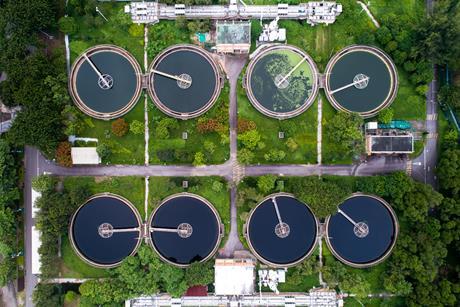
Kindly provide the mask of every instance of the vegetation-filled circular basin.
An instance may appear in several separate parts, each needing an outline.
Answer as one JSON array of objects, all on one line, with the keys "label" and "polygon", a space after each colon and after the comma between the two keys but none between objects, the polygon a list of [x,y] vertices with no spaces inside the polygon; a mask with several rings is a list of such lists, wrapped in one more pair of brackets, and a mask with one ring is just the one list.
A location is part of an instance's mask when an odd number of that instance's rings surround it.
[{"label": "vegetation-filled circular basin", "polygon": [[218,97],[220,90],[219,72],[217,66],[207,52],[198,47],[185,45],[181,45],[167,49],[157,56],[150,67],[150,82],[149,91],[154,101],[160,109],[169,115],[173,116],[188,115],[197,116],[208,110]]},{"label": "vegetation-filled circular basin", "polygon": [[154,212],[150,220],[150,235],[154,249],[166,260],[181,266],[187,265],[193,262],[205,260],[215,252],[220,238],[220,222],[217,213],[213,207],[204,199],[195,195],[188,194],[186,195],[177,195],[165,200]]},{"label": "vegetation-filled circular basin", "polygon": [[139,65],[132,56],[123,49],[113,46],[96,46],[84,52],[76,61],[72,70],[70,87],[72,96],[78,107],[88,115],[99,118],[110,118],[120,116],[126,113],[134,106],[137,101],[141,91],[141,73]]},{"label": "vegetation-filled circular basin", "polygon": [[381,51],[375,48],[364,46],[363,47],[355,46],[340,52],[332,58],[326,70],[326,91],[331,102],[338,108],[346,111],[360,113],[365,115],[377,112],[392,102],[396,91],[396,72],[394,66],[389,58]]},{"label": "vegetation-filled circular basin", "polygon": [[[317,234],[317,223],[316,219],[308,206],[293,197],[286,195],[278,195],[274,194],[263,201],[252,211],[247,223],[247,234],[250,245],[255,253],[260,257],[263,262],[280,266],[290,265],[302,260],[310,254],[315,246]],[[281,225],[285,226],[283,231]],[[277,212],[277,211],[279,211],[279,218]]]},{"label": "vegetation-filled circular basin", "polygon": [[[83,258],[90,263],[97,266],[113,266],[118,264],[126,257],[134,253],[139,243],[140,237],[140,220],[134,208],[123,199],[114,195],[110,196],[96,196],[88,201],[77,210],[73,217],[71,225],[71,239],[74,247]],[[133,231],[116,232],[120,230],[131,230]]]},{"label": "vegetation-filled circular basin", "polygon": [[327,223],[328,242],[333,252],[338,258],[346,263],[365,266],[373,264],[389,254],[395,242],[397,234],[397,224],[395,216],[388,204],[376,197],[365,195],[358,195],[348,199],[339,206],[339,212],[331,216]]},{"label": "vegetation-filled circular basin", "polygon": [[270,116],[293,116],[297,115],[306,109],[314,101],[317,91],[317,73],[315,65],[308,55],[299,49],[291,46],[274,46],[258,55],[248,67],[247,84],[248,95],[253,105],[263,113]]}]

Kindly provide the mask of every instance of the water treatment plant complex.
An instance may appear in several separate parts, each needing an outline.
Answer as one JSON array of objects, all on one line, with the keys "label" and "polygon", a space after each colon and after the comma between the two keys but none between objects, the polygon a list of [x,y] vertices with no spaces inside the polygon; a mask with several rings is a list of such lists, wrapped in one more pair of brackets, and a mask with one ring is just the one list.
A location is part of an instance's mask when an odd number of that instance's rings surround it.
[{"label": "water treatment plant complex", "polygon": [[[389,188],[391,184],[405,185],[414,171],[429,183],[434,168],[423,146],[431,136],[427,123],[412,115],[406,93],[415,93],[401,64],[384,43],[353,34],[354,20],[350,17],[366,19],[362,23],[374,30],[376,14],[365,3],[324,1],[288,4],[283,1],[212,1],[212,6],[189,0],[192,5],[162,1],[130,1],[126,3],[99,0],[93,17],[101,24],[83,32],[84,18],[77,18],[76,34],[66,36],[70,112],[61,115],[67,122],[65,140],[59,146],[54,160],[35,151],[26,167],[36,166],[36,172],[26,172],[29,206],[26,225],[31,250],[26,261],[26,306],[34,306],[30,294],[39,279],[70,286],[82,298],[89,295],[95,305],[124,303],[128,306],[335,306],[372,305],[372,300],[400,299],[383,285],[382,279],[399,250],[408,219],[400,203],[415,201]],[[57,276],[47,275],[49,261],[43,248],[49,226],[41,215],[48,210],[40,198],[66,206],[55,219],[66,223],[58,239]],[[101,287],[120,287],[118,301],[102,301]],[[53,188],[46,190],[32,182],[32,178],[52,178]],[[150,289],[144,293],[132,289]],[[93,33],[99,26],[101,33]]]}]

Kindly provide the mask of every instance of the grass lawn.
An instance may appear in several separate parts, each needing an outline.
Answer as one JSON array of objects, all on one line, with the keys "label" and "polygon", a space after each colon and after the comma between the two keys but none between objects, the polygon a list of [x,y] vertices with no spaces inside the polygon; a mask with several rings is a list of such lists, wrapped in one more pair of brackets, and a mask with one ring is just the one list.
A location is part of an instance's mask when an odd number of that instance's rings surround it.
[{"label": "grass lawn", "polygon": [[106,21],[94,11],[94,15],[87,15],[82,16],[74,14],[70,15],[76,19],[78,31],[70,36],[71,59],[73,60],[85,49],[98,44],[114,44],[127,50],[134,55],[141,66],[143,62],[143,51],[144,47],[143,34],[143,30],[140,36],[132,36],[128,30],[131,24],[129,15],[124,13],[124,3],[102,2],[96,5],[108,20]]},{"label": "grass lawn", "polygon": [[[132,164],[143,165],[145,160],[144,155],[145,145],[144,134],[135,134],[128,132],[125,136],[121,137],[113,135],[111,128],[112,120],[108,121],[95,119],[86,116],[84,129],[80,136],[87,137],[96,138],[99,140],[99,144],[104,143],[108,145],[111,149],[111,154],[108,159],[103,161],[103,163],[116,164]],[[134,108],[123,117],[129,124],[136,119],[144,124],[144,98],[143,94]]]},{"label": "grass lawn", "polygon": [[416,158],[423,152],[424,146],[425,145],[424,140],[417,140],[415,141],[414,142],[414,152],[408,156],[412,159],[414,159]]},{"label": "grass lawn", "polygon": [[[302,276],[301,283],[294,283],[291,277],[297,267],[293,267],[288,269],[286,276],[286,283],[280,283],[278,287],[281,292],[307,292],[312,288],[320,286],[319,279],[319,273],[310,274],[312,275]],[[319,248],[316,248],[310,257],[314,257],[317,258],[319,254]]]},{"label": "grass lawn", "polygon": [[386,299],[380,298],[370,298],[358,299],[353,297],[349,297],[344,299],[344,305],[347,307],[363,307],[361,306],[372,307],[386,306],[401,307],[406,306],[403,298],[398,297],[384,298]]},{"label": "grass lawn", "polygon": [[[124,3],[107,3],[98,3],[98,7],[108,20],[106,21],[94,11],[94,16],[88,14],[81,16],[74,13],[70,15],[75,18],[78,31],[74,34],[70,35],[70,42],[71,60],[72,62],[86,49],[95,45],[102,44],[113,44],[121,47],[127,50],[134,56],[142,67],[143,65],[143,52],[144,48],[143,35],[143,29],[140,36],[132,36],[129,31],[131,24],[129,15],[123,12]],[[144,164],[144,134],[136,135],[129,133],[125,136],[121,138],[112,135],[111,130],[111,125],[112,121],[97,120],[85,115],[85,124],[83,132],[77,136],[84,137],[98,138],[100,143],[106,143],[111,149],[112,153],[108,160],[102,162],[112,164]],[[135,107],[127,114],[123,118],[129,122],[137,120],[144,122],[144,99],[142,95]]]},{"label": "grass lawn", "polygon": [[416,0],[372,0],[370,6],[368,6],[373,15],[378,19],[380,17],[389,14],[411,14],[420,13],[424,12],[425,8],[425,2]]},{"label": "grass lawn", "polygon": [[[225,234],[221,244],[223,246],[230,230],[230,195],[228,191],[227,183],[224,178],[220,177],[150,177],[149,184],[149,213],[165,198],[176,193],[187,192],[199,195],[207,199],[217,210],[224,226]],[[216,182],[222,183],[222,188],[220,191],[213,188],[213,184],[216,184]],[[182,182],[187,179],[189,182],[189,188],[182,188]]]},{"label": "grass lawn", "polygon": [[[249,101],[243,88],[239,85],[238,92],[238,118],[254,121],[261,136],[261,141],[266,145],[263,149],[257,148],[253,151],[255,156],[251,164],[266,163],[273,163],[266,160],[263,156],[273,149],[281,150],[286,152],[286,156],[280,163],[296,163],[301,164],[316,163],[317,157],[316,139],[317,133],[317,103],[312,104],[305,112],[298,116],[290,119],[280,120],[267,117],[255,109]],[[290,151],[286,144],[287,138],[293,138],[298,147],[295,151]],[[281,131],[285,133],[285,139],[279,139],[278,134]],[[239,144],[239,149],[242,149],[242,144]]]},{"label": "grass lawn", "polygon": [[[120,195],[128,199],[137,209],[142,217],[144,214],[144,193],[145,189],[143,177],[128,177],[66,177],[64,180],[64,186],[86,186],[92,194],[108,192]],[[73,250],[67,235],[61,240],[61,252],[62,254],[60,266],[60,270],[62,277],[81,278],[90,278],[105,277],[109,275],[107,269],[97,269],[87,264],[78,257]]]},{"label": "grass lawn", "polygon": [[62,275],[61,277],[68,278],[93,278],[108,277],[109,273],[107,269],[102,269],[93,267],[89,265],[80,258],[74,251],[71,246],[70,239],[66,236],[62,238],[61,247],[61,255],[60,271]]},{"label": "grass lawn", "polygon": [[349,164],[353,163],[351,154],[345,154],[342,150],[339,144],[332,140],[331,136],[327,133],[327,129],[328,123],[330,123],[337,112],[327,100],[323,94],[321,93],[323,97],[322,112],[322,164]]},{"label": "grass lawn", "polygon": [[[363,268],[359,269],[350,267],[346,265],[343,266],[349,271],[360,275],[363,279],[367,280],[370,286],[370,293],[380,293],[385,292],[382,282],[382,277],[387,265],[385,261],[384,262],[375,266],[368,268]],[[332,254],[329,249],[324,239],[322,245],[323,258],[323,262],[325,266],[333,262],[338,261]]]},{"label": "grass lawn", "polygon": [[426,105],[425,98],[417,94],[413,85],[408,79],[408,74],[401,68],[398,69],[399,83],[398,94],[391,107],[394,111],[394,120],[424,120],[426,117]]},{"label": "grass lawn", "polygon": [[[203,115],[197,118],[186,120],[176,120],[178,128],[169,128],[169,137],[165,139],[160,138],[156,129],[158,123],[162,120],[170,117],[161,112],[149,99],[150,135],[149,149],[150,155],[150,162],[154,164],[189,164],[193,163],[196,152],[202,152],[205,156],[205,164],[220,164],[229,159],[230,151],[228,140],[229,135],[228,124],[228,104],[229,90],[227,84],[223,89],[218,99],[213,107]],[[200,120],[210,119],[212,118],[225,118],[225,122],[220,121],[225,127],[226,131],[222,133],[223,137],[218,132],[200,133],[197,129],[197,125]],[[204,148],[204,143],[213,142],[215,148],[212,153],[208,151]],[[183,132],[187,132],[188,136],[186,140],[182,139]]]},{"label": "grass lawn", "polygon": [[64,180],[64,186],[77,186],[79,185],[86,186],[92,194],[108,192],[120,195],[128,199],[137,209],[142,217],[144,212],[144,205],[145,185],[143,177],[129,176],[123,177],[66,177]]}]

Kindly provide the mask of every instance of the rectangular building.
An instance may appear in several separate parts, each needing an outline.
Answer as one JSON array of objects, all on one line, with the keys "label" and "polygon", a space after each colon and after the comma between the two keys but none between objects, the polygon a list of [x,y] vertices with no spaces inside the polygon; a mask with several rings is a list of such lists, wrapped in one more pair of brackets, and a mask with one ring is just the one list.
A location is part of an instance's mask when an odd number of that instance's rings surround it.
[{"label": "rectangular building", "polygon": [[368,155],[375,154],[409,154],[414,152],[414,139],[412,134],[405,134],[401,135],[366,135],[366,150]]},{"label": "rectangular building", "polygon": [[216,49],[218,53],[245,54],[249,53],[251,45],[251,21],[218,21],[216,24]]}]

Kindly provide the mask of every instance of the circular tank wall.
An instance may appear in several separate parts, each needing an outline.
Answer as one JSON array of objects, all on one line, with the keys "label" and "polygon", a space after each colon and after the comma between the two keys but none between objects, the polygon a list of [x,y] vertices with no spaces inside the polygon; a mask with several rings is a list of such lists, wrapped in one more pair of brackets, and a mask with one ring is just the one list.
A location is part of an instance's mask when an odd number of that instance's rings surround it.
[{"label": "circular tank wall", "polygon": [[107,268],[117,266],[128,256],[133,255],[136,251],[140,243],[141,229],[141,220],[139,215],[136,210],[130,202],[124,198],[114,194],[107,193],[94,195],[90,198],[81,206],[77,210],[74,214],[71,220],[69,235],[72,246],[77,254],[85,261],[93,266]]},{"label": "circular tank wall", "polygon": [[357,113],[364,117],[370,117],[375,115],[380,111],[390,105],[396,97],[398,84],[398,78],[395,66],[389,56],[379,49],[374,47],[369,46],[354,45],[345,48],[332,57],[326,68],[325,75],[325,91],[328,99],[337,110],[341,111]]},{"label": "circular tank wall", "polygon": [[218,213],[211,204],[207,200],[200,196],[188,193],[180,193],[166,198],[155,210],[149,219],[151,246],[155,249],[162,259],[172,264],[179,266],[185,266],[197,261],[205,261],[214,255],[219,245],[221,237],[222,227]]},{"label": "circular tank wall", "polygon": [[69,80],[69,88],[71,96],[78,108],[89,116],[100,119],[110,119],[122,116],[131,110],[137,102],[141,93],[142,81],[142,72],[140,66],[132,55],[125,50],[119,47],[110,45],[98,45],[86,50],[77,58],[72,67]]},{"label": "circular tank wall", "polygon": [[274,45],[260,51],[251,61],[248,66],[245,81],[245,87],[247,95],[252,105],[262,113],[270,117],[281,119],[289,118],[297,116],[304,112],[315,100],[318,90],[318,74],[316,66],[310,56],[300,49],[296,47],[287,45]]},{"label": "circular tank wall", "polygon": [[251,211],[246,224],[246,239],[252,251],[260,261],[274,267],[285,267],[292,266],[302,261],[310,255],[313,251],[317,241],[318,224],[316,219],[309,207],[289,194],[283,193],[279,193],[268,196],[262,201]]},{"label": "circular tank wall", "polygon": [[375,196],[362,194],[355,194],[339,205],[337,213],[327,218],[326,223],[326,241],[331,251],[340,261],[351,266],[358,267],[366,267],[374,265],[384,260],[390,253],[395,244],[398,232],[398,225],[396,217],[390,205],[382,199]]},{"label": "circular tank wall", "polygon": [[199,47],[191,45],[177,45],[168,48],[161,52],[152,62],[149,69],[149,84],[148,88],[149,94],[157,107],[169,116],[185,119],[196,117],[201,115],[210,109],[219,96],[222,86],[219,67],[208,52]]}]

